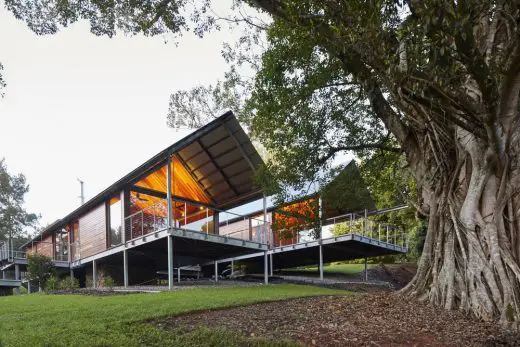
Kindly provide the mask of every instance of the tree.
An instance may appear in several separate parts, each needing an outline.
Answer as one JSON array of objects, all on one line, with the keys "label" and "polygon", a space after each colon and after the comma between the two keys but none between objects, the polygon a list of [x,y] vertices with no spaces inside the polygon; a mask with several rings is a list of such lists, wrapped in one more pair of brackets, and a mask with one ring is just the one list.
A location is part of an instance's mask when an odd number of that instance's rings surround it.
[{"label": "tree", "polygon": [[28,192],[29,187],[26,182],[24,174],[12,175],[8,173],[4,158],[0,162],[0,240],[10,240],[11,248],[16,248],[22,244],[27,238],[28,228],[36,225],[38,218],[37,214],[29,213],[24,209],[24,196]]},{"label": "tree", "polygon": [[28,280],[34,281],[38,281],[40,288],[42,285],[46,285],[47,281],[52,277],[55,277],[55,269],[51,258],[47,256],[38,254],[28,255],[27,276]]},{"label": "tree", "polygon": [[[268,46],[262,57],[263,68],[256,76],[251,102],[253,132],[269,150],[280,156],[269,166],[274,176],[297,182],[312,177],[337,154],[349,150],[364,151],[378,149],[402,153],[419,191],[418,211],[428,217],[428,231],[417,274],[402,292],[429,300],[438,306],[461,309],[485,320],[500,319],[501,323],[518,328],[520,320],[520,221],[518,214],[520,207],[519,187],[520,147],[519,107],[520,73],[519,7],[514,1],[382,0],[367,1],[257,0],[248,2],[273,18],[267,29]],[[5,5],[19,18],[25,20],[36,33],[51,33],[81,18],[89,19],[94,34],[114,35],[116,29],[148,35],[192,29],[199,33],[212,28],[216,21],[206,2],[198,3],[170,0],[139,2],[114,1],[110,2],[18,0],[8,0]],[[190,26],[187,18],[194,18],[197,24]]]}]

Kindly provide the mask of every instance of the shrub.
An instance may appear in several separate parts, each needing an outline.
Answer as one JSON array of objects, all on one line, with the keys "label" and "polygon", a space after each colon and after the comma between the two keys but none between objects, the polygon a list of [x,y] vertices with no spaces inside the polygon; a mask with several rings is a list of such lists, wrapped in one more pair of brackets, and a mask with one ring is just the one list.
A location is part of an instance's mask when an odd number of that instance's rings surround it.
[{"label": "shrub", "polygon": [[43,255],[35,254],[28,256],[27,277],[30,280],[35,280],[40,283],[45,285],[48,279],[55,276],[55,270],[51,258]]},{"label": "shrub", "polygon": [[86,278],[85,284],[87,288],[93,288],[93,279],[91,275],[87,275]]},{"label": "shrub", "polygon": [[79,281],[77,278],[73,277],[72,278],[68,276],[58,282],[58,289],[62,290],[71,289],[75,289],[79,288]]},{"label": "shrub", "polygon": [[[13,295],[22,295],[27,294],[27,289],[25,287],[21,286],[18,288],[13,289]],[[1,343],[0,346],[2,346]],[[1,297],[1,293],[0,295]]]},{"label": "shrub", "polygon": [[103,287],[105,288],[109,288],[111,291],[114,286],[114,281],[111,276],[105,276],[103,280]]},{"label": "shrub", "polygon": [[45,283],[44,288],[47,291],[53,291],[57,289],[58,287],[58,281],[56,277],[52,276],[48,278]]}]

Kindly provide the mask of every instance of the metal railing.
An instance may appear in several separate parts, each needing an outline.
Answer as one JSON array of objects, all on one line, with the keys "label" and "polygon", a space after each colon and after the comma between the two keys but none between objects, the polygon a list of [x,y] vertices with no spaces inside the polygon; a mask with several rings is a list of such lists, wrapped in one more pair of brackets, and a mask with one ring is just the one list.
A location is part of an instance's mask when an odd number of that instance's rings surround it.
[{"label": "metal railing", "polygon": [[[201,204],[172,199],[172,226],[179,229],[218,235],[221,236],[244,240],[255,241],[261,243],[270,243],[270,222],[264,223],[263,216],[256,218],[242,215],[206,206]],[[167,208],[167,200],[162,200],[124,218],[125,232],[125,240],[128,241],[168,227]]]},{"label": "metal railing", "polygon": [[[354,213],[351,213],[322,220],[321,233],[322,237],[337,237],[350,234],[362,236],[404,248],[408,247],[407,232],[395,225],[372,220],[360,214]],[[290,246],[296,244],[319,240],[319,237],[314,236],[313,229],[305,229],[298,231],[290,231],[278,230],[279,234],[285,233],[292,237],[287,238],[279,237],[275,247]]]},{"label": "metal railing", "polygon": [[[329,228],[329,231],[331,231],[334,236],[338,236],[350,234],[354,234],[395,245],[400,247],[407,248],[408,246],[407,234],[405,230],[395,225],[387,223],[372,220],[361,215],[353,213],[331,218],[324,220],[324,228]],[[336,230],[331,230],[330,229],[336,228]]]},{"label": "metal railing", "polygon": [[8,243],[4,242],[0,243],[0,261],[4,260],[11,261],[14,259],[26,259],[27,256],[25,252],[23,251],[16,250],[8,247]]}]

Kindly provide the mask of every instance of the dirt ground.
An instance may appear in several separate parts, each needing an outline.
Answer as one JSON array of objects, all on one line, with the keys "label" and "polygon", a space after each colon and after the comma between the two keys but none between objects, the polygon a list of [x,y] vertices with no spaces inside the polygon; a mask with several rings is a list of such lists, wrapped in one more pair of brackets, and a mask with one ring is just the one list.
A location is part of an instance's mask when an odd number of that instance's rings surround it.
[{"label": "dirt ground", "polygon": [[378,265],[370,269],[368,275],[370,280],[387,284],[379,285],[363,283],[364,274],[357,274],[337,277],[350,282],[333,285],[333,287],[347,289],[357,293],[343,297],[319,297],[295,299],[222,310],[190,314],[162,319],[151,323],[165,329],[178,331],[180,329],[189,331],[199,326],[223,329],[239,332],[247,336],[260,336],[289,339],[306,346],[520,346],[520,334],[505,332],[492,323],[486,323],[466,317],[460,312],[437,309],[428,304],[405,298],[396,294],[395,290],[403,287],[414,275],[417,266],[411,264],[393,264],[389,265]]},{"label": "dirt ground", "polygon": [[520,346],[520,335],[501,331],[494,325],[470,319],[457,312],[436,309],[429,305],[415,301],[406,301],[392,293],[372,293],[340,297],[313,297],[266,303],[230,309],[191,314],[154,321],[153,324],[168,330],[184,329],[188,331],[200,326],[238,331],[248,336],[260,336],[290,339],[306,346],[497,346]]}]

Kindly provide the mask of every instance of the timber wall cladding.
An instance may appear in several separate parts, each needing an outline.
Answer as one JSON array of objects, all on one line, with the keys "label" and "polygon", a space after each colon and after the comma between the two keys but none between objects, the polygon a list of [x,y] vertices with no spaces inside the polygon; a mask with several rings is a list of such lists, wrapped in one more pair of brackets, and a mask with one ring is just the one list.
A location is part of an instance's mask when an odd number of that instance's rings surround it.
[{"label": "timber wall cladding", "polygon": [[51,234],[41,240],[42,241],[38,240],[38,242],[34,242],[33,245],[26,248],[26,252],[31,255],[36,253],[38,254],[47,256],[52,258],[53,256],[53,251],[52,234]]},{"label": "timber wall cladding", "polygon": [[103,203],[86,214],[79,219],[79,233],[81,256],[83,258],[96,254],[102,251],[106,250],[106,215],[105,204]]}]

